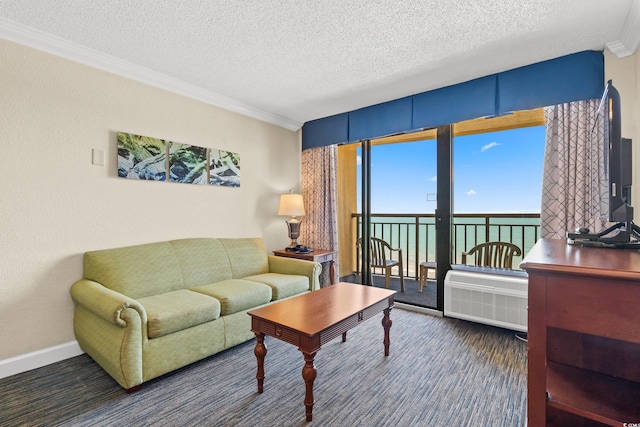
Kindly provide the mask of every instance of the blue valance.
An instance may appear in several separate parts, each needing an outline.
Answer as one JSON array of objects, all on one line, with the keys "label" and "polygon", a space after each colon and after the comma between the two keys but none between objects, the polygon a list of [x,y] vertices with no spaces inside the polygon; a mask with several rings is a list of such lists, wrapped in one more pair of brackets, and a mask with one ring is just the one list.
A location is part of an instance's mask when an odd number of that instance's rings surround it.
[{"label": "blue valance", "polygon": [[604,58],[602,52],[584,51],[454,85],[418,94],[305,123],[302,129],[302,149],[374,138],[488,116],[497,116],[513,111],[536,108],[587,99],[600,98],[604,87]]},{"label": "blue valance", "polygon": [[490,76],[435,90],[414,95],[413,125],[415,129],[434,127],[479,117],[495,115],[496,106],[497,76]]},{"label": "blue valance", "polygon": [[303,149],[312,148],[335,144],[348,141],[349,121],[349,112],[336,115],[308,122],[303,125],[302,135],[303,143]]},{"label": "blue valance", "polygon": [[497,75],[499,92],[497,96],[498,102],[498,115],[519,110],[525,110],[580,100],[601,98],[604,88],[604,58],[601,52],[587,51],[542,62],[501,73]]},{"label": "blue valance", "polygon": [[400,99],[360,109],[349,113],[349,141],[355,141],[370,138],[371,134],[384,135],[402,132],[412,129],[412,125],[413,97],[406,97]]}]

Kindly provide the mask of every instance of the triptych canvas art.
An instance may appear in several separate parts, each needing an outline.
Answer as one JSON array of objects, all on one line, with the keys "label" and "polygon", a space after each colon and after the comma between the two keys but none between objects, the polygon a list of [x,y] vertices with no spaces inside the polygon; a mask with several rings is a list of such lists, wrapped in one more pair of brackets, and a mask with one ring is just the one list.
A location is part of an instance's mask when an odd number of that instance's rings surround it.
[{"label": "triptych canvas art", "polygon": [[240,154],[223,150],[206,148],[170,141],[122,132],[117,132],[118,150],[118,176],[129,179],[163,181],[194,184],[235,187],[240,187]]}]

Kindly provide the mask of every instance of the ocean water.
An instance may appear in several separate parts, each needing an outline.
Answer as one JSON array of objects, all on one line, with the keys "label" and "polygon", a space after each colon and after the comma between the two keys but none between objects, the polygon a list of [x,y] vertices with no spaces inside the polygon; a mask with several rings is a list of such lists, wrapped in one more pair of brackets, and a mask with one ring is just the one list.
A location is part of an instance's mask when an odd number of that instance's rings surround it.
[{"label": "ocean water", "polygon": [[[503,241],[513,243],[523,250],[523,256],[513,260],[515,269],[523,257],[533,246],[540,236],[540,221],[539,214],[531,214],[524,217],[520,215],[497,214],[493,216],[489,214],[466,214],[462,216],[454,216],[452,227],[452,264],[461,264],[461,254],[477,244],[489,241]],[[402,249],[408,275],[415,275],[420,261],[435,261],[436,252],[435,231],[435,220],[433,215],[409,215],[393,216],[373,215],[371,219],[371,235],[385,240],[393,247]],[[358,227],[361,221],[358,217]]]}]

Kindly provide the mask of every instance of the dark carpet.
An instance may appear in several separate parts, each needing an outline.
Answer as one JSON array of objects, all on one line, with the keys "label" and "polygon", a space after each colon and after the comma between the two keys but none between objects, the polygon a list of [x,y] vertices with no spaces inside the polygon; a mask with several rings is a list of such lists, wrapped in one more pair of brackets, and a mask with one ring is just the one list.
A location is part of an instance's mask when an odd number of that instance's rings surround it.
[{"label": "dark carpet", "polygon": [[258,395],[255,378],[256,362],[251,341],[144,384],[139,392],[127,394],[86,354],[0,380],[0,426],[300,426],[309,424],[320,426],[524,426],[526,416],[526,343],[515,338],[513,331],[458,320],[425,315],[396,308],[391,311],[391,350],[389,358],[383,355],[381,315],[365,322],[350,331],[346,344],[338,338],[327,344],[318,352],[315,362],[318,373],[314,390],[315,403],[312,423],[305,422],[304,396],[305,388],[301,373],[303,362],[302,354],[289,344],[267,337],[265,392]]}]

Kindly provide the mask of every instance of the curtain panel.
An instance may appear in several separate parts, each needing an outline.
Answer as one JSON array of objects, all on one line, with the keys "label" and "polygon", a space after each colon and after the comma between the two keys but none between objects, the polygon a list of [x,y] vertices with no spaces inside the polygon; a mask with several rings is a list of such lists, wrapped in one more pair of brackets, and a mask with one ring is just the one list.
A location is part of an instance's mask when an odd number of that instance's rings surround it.
[{"label": "curtain panel", "polygon": [[593,234],[600,231],[606,226],[607,198],[608,185],[605,170],[605,153],[604,144],[606,129],[601,124],[606,122],[603,110],[598,117],[599,98],[562,104],[545,108],[546,138],[541,209],[541,237],[565,239],[567,232],[574,232],[577,227],[588,227]]},{"label": "curtain panel", "polygon": [[[301,229],[301,240],[304,244],[313,248],[338,251],[337,230],[337,192],[336,188],[337,148],[336,144],[306,150],[302,152],[302,177],[301,181],[303,198],[306,212]],[[321,286],[326,286],[330,283],[329,268],[322,267]],[[339,270],[337,259],[334,263],[336,274]]]}]

